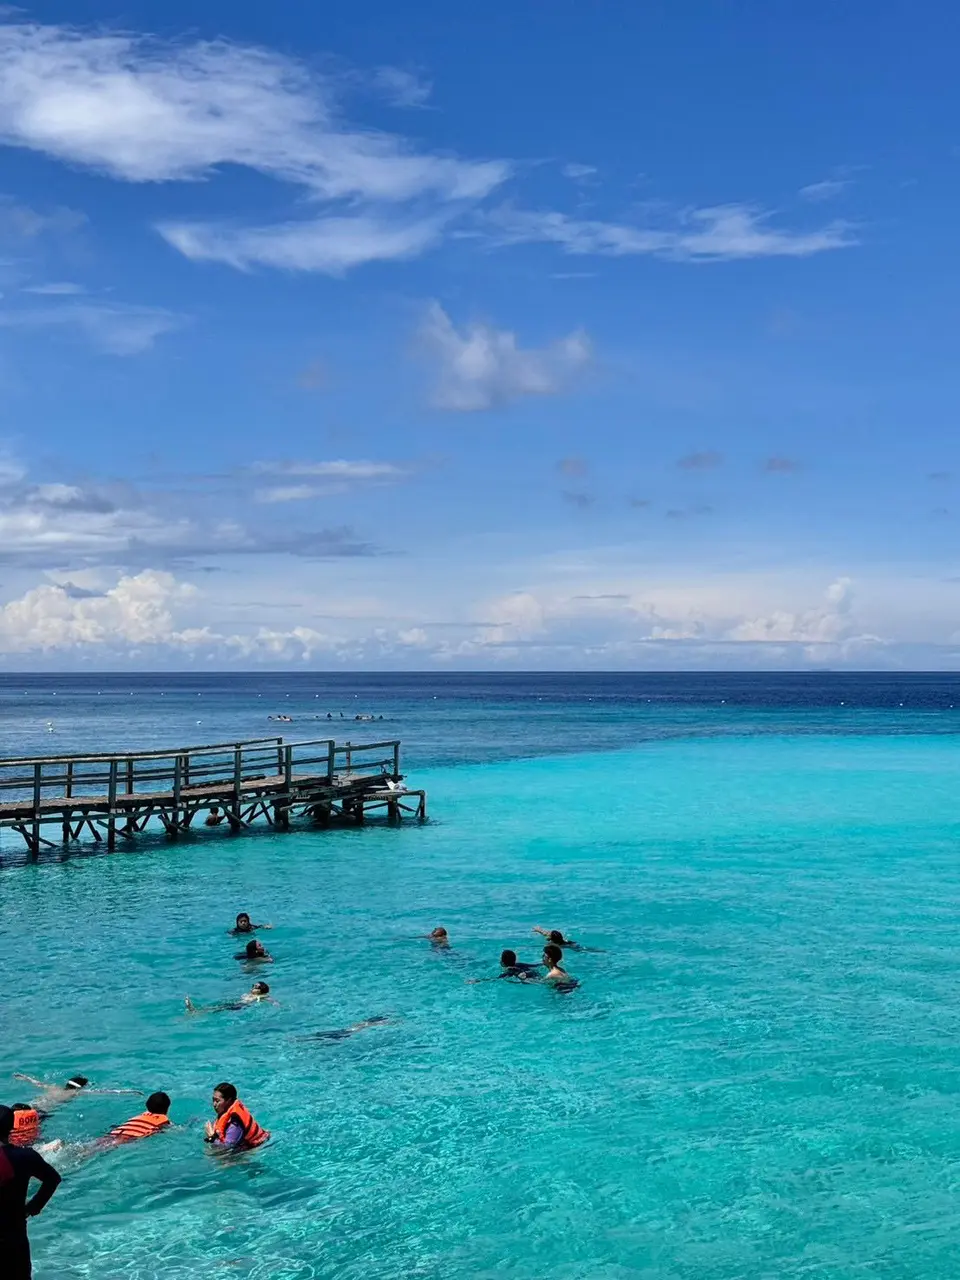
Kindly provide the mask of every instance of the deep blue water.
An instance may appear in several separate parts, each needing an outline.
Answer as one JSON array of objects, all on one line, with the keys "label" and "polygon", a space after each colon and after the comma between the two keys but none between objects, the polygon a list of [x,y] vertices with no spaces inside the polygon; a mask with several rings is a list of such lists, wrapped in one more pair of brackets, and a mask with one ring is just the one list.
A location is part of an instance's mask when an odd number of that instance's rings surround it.
[{"label": "deep blue water", "polygon": [[[19,1099],[15,1070],[57,1080],[82,1071],[100,1086],[168,1090],[178,1131],[80,1163],[67,1146],[62,1189],[32,1228],[39,1280],[149,1280],[233,1276],[283,1280],[505,1277],[511,1280],[739,1280],[743,1278],[949,1280],[955,1276],[960,1148],[960,678],[836,675],[185,676],[8,677],[0,681],[0,754],[178,745],[271,732],[270,712],[292,714],[288,737],[326,736],[330,709],[339,737],[402,737],[410,781],[430,791],[429,824],[152,842],[137,851],[0,869],[3,1005],[0,1098]],[[559,927],[597,949],[565,957],[581,986],[569,995],[502,982],[466,983],[495,973],[502,946],[536,959],[535,924]],[[225,930],[241,907],[276,925],[264,938],[277,960],[266,974],[280,1005],[189,1017],[182,996],[206,1003],[236,996],[250,985]],[[199,1139],[213,1084],[230,1078],[274,1140],[235,1164],[217,1164]],[[44,1137],[79,1143],[135,1112],[136,1100],[87,1094],[51,1119]],[[393,1021],[341,1041],[303,1041],[300,1036],[380,1014]],[[443,923],[454,950],[439,954],[416,936]],[[338,716],[384,714],[374,727]]]}]

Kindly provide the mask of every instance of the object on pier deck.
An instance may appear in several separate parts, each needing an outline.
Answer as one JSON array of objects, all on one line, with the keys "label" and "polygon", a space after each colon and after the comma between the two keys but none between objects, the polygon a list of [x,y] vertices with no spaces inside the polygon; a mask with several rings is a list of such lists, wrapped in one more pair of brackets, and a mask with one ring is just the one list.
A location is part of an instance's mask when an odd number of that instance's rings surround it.
[{"label": "object on pier deck", "polygon": [[399,740],[338,746],[332,738],[292,743],[273,737],[172,749],[165,752],[137,752],[112,755],[61,755],[42,758],[0,759],[0,825],[20,833],[32,858],[57,843],[42,834],[42,828],[57,824],[62,846],[78,841],[85,830],[98,845],[106,837],[107,849],[115,849],[118,835],[127,841],[142,833],[154,817],[172,839],[189,829],[197,813],[219,806],[230,831],[242,831],[260,816],[276,829],[287,830],[293,817],[307,816],[326,826],[334,818],[362,823],[369,812],[384,811],[391,821],[399,821],[405,813],[426,819],[426,793],[402,786]]}]

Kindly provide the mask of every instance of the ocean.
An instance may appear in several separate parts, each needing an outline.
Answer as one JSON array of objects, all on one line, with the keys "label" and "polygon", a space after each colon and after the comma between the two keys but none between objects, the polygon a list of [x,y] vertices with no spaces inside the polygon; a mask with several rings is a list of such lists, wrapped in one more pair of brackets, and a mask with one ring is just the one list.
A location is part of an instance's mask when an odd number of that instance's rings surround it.
[{"label": "ocean", "polygon": [[[69,1146],[59,1158],[65,1182],[30,1230],[39,1280],[247,1277],[279,1280],[489,1277],[499,1280],[730,1280],[804,1277],[951,1280],[956,1273],[956,1190],[960,1175],[960,940],[960,677],[948,675],[736,674],[297,675],[0,676],[0,755],[179,746],[284,731],[289,738],[402,738],[408,784],[428,790],[430,822],[284,834],[201,832],[187,840],[23,865],[13,833],[0,835],[0,937],[5,955],[0,1097],[13,1103],[33,1094],[14,1072],[56,1081],[83,1072],[96,1087],[168,1091],[175,1131],[79,1162]],[[218,1161],[200,1141],[213,1087],[230,1080],[273,1140],[241,1159]],[[590,949],[565,955],[576,991],[493,980],[502,947],[539,959],[538,926],[561,929]],[[86,1092],[48,1120],[43,1138],[79,1143],[142,1109],[138,1099]],[[251,976],[226,932],[240,909],[275,927],[261,935],[276,962]],[[190,1016],[182,1003],[231,1000],[264,973],[279,1004]],[[308,1037],[379,1017],[390,1019],[342,1039]],[[438,952],[421,935],[446,926],[452,947]]]}]

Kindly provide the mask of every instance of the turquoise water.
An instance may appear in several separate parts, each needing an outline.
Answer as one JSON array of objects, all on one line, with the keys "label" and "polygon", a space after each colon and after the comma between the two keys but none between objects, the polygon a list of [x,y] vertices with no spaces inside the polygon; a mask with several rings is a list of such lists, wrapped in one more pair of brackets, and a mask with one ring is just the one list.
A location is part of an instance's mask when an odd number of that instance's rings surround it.
[{"label": "turquoise water", "polygon": [[[530,691],[523,709],[487,698],[473,705],[474,741],[462,706],[426,707],[405,690],[390,707],[395,732],[409,738],[434,819],[425,826],[198,839],[127,855],[80,857],[0,872],[0,931],[5,953],[1,1085],[9,1102],[24,1094],[9,1078],[18,1069],[57,1079],[82,1071],[102,1086],[167,1089],[180,1130],[72,1167],[50,1207],[31,1229],[40,1280],[176,1277],[364,1277],[739,1280],[743,1277],[955,1277],[960,1143],[960,934],[960,754],[948,705],[827,710],[818,706],[664,707],[659,717],[611,694],[609,726],[586,701]],[[556,926],[603,951],[567,956],[581,987],[570,995],[506,983],[467,985],[465,978],[493,974],[502,946],[536,959],[533,924]],[[281,1005],[190,1019],[181,998],[215,1002],[250,986],[225,931],[242,907],[277,926],[263,937],[277,961],[265,974]],[[230,1078],[275,1141],[231,1165],[212,1160],[199,1137],[213,1084]],[[131,1099],[85,1096],[57,1114],[44,1135],[72,1140],[96,1135],[138,1109]],[[125,729],[173,734],[187,718],[139,690]],[[307,1043],[296,1037],[378,1014],[396,1019],[345,1041]],[[76,714],[58,713],[58,741],[89,735],[99,713],[77,694]],[[510,725],[525,758],[498,758],[492,722]],[[555,720],[553,753],[537,756],[524,728]],[[412,937],[444,923],[455,947],[445,956]],[[248,713],[236,697],[211,717],[220,730]],[[45,702],[29,693],[23,724],[43,723]],[[454,741],[474,763],[450,764]],[[102,722],[120,714],[115,690]]]}]

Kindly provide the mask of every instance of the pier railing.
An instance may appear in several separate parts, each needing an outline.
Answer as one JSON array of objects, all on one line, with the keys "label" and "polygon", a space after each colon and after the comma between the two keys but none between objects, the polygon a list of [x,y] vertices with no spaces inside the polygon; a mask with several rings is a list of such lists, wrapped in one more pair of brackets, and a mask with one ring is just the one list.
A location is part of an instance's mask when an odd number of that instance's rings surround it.
[{"label": "pier railing", "polygon": [[155,795],[168,795],[175,806],[185,792],[233,790],[239,798],[246,784],[263,781],[287,791],[303,781],[314,783],[369,777],[400,779],[399,741],[338,745],[332,738],[287,744],[280,736],[159,751],[112,754],[77,754],[0,760],[0,822],[8,809],[39,811],[96,803],[111,809]]}]

